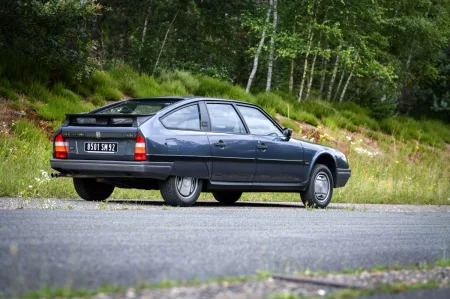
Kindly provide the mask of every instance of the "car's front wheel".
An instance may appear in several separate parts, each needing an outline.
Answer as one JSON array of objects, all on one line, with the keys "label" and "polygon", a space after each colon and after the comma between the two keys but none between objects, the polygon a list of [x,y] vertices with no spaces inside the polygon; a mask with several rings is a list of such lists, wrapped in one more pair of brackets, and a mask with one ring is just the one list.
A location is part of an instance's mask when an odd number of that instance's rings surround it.
[{"label": "car's front wheel", "polygon": [[103,201],[107,199],[111,195],[114,190],[115,186],[99,182],[95,179],[87,178],[73,178],[73,183],[76,191],[79,196],[83,199],[89,201]]},{"label": "car's front wheel", "polygon": [[235,203],[241,197],[242,193],[243,192],[233,192],[222,191],[218,192],[214,192],[212,193],[215,199],[222,204],[228,205],[231,204]]},{"label": "car's front wheel", "polygon": [[304,205],[310,207],[323,208],[327,207],[331,200],[333,193],[333,178],[331,173],[328,167],[322,164],[318,164],[313,167],[307,189],[299,193],[302,201]]},{"label": "car's front wheel", "polygon": [[160,182],[160,191],[163,198],[166,204],[173,206],[192,206],[197,200],[201,192],[202,188],[202,180],[197,178],[190,177],[172,176],[165,180]]}]

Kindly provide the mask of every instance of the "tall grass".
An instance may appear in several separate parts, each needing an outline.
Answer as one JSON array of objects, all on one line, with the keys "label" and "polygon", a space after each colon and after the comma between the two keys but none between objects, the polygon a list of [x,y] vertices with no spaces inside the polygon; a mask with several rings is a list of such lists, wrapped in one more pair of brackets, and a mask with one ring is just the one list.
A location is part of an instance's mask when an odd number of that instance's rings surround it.
[{"label": "tall grass", "polygon": [[91,104],[80,100],[76,100],[71,97],[57,96],[51,96],[47,104],[41,104],[34,106],[38,114],[42,119],[52,121],[63,121],[65,118],[65,114],[71,114],[83,112],[86,112],[93,109],[95,107]]},{"label": "tall grass", "polygon": [[[206,76],[194,76],[188,73],[179,71],[163,74],[157,78],[135,72],[125,65],[108,72],[96,72],[88,82],[68,87],[61,83],[57,83],[50,87],[44,82],[33,80],[28,82],[10,81],[0,77],[0,96],[11,100],[10,105],[25,105],[36,110],[41,118],[50,122],[55,130],[68,113],[84,112],[105,104],[107,100],[117,100],[125,96],[142,97],[177,95],[194,95],[234,99],[259,104],[272,115],[279,114],[285,117],[281,122],[282,126],[292,128],[298,137],[307,134],[294,120],[317,126],[321,124],[327,126],[327,131],[334,139],[321,138],[319,142],[339,149],[348,155],[353,174],[346,188],[336,190],[334,202],[449,204],[448,195],[450,191],[450,164],[441,162],[450,159],[445,143],[450,143],[450,127],[440,121],[428,120],[417,120],[402,116],[388,118],[379,122],[371,117],[368,110],[352,103],[333,103],[312,100],[299,102],[293,95],[278,92],[253,95],[247,93],[241,87]],[[11,127],[11,132],[0,139],[0,196],[13,195],[53,197],[76,197],[71,181],[66,179],[42,181],[42,171],[50,172],[48,161],[51,155],[51,143],[43,130],[38,128],[35,123],[25,120],[18,120]],[[299,201],[298,194],[287,194],[258,193],[244,195],[242,200],[270,200]],[[159,198],[158,192],[117,189],[112,198]],[[377,140],[375,148],[372,143],[365,143],[368,137]],[[377,152],[370,157],[367,152]],[[211,199],[210,194],[201,197]],[[351,141],[346,139],[351,134]]]}]

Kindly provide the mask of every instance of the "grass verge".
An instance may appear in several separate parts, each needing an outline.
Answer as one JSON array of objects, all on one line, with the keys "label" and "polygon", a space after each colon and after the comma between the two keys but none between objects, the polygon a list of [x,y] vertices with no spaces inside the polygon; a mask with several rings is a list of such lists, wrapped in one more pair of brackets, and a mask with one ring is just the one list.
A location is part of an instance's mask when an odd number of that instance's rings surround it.
[{"label": "grass verge", "polygon": [[[261,93],[256,95],[248,94],[241,87],[206,76],[194,76],[186,72],[178,71],[163,74],[157,78],[135,72],[129,66],[123,65],[108,72],[96,72],[88,81],[69,87],[60,82],[50,87],[38,81],[27,82],[11,82],[5,78],[0,78],[0,93],[2,104],[19,110],[24,108],[35,110],[40,120],[33,119],[25,123],[27,116],[15,117],[15,123],[8,121],[4,123],[0,145],[0,196],[77,197],[69,179],[45,181],[41,174],[51,172],[48,161],[51,154],[51,143],[41,129],[43,120],[49,123],[45,127],[56,129],[64,119],[66,113],[76,113],[90,110],[109,101],[117,100],[125,96],[138,97],[173,95],[198,95],[237,99],[259,104],[273,116],[283,115],[282,126],[293,128],[295,137],[303,138],[339,149],[346,154],[353,172],[348,185],[336,190],[333,202],[360,203],[417,204],[450,204],[450,164],[442,162],[450,160],[450,131],[450,126],[434,120],[416,120],[406,117],[394,117],[379,121],[371,117],[368,110],[352,103],[332,103],[320,101],[308,101],[298,102],[292,95],[280,93]],[[299,201],[299,194],[261,193],[243,194],[242,200],[273,201]],[[111,198],[123,198],[160,199],[159,192],[117,189]],[[212,198],[208,193],[201,198]]]}]

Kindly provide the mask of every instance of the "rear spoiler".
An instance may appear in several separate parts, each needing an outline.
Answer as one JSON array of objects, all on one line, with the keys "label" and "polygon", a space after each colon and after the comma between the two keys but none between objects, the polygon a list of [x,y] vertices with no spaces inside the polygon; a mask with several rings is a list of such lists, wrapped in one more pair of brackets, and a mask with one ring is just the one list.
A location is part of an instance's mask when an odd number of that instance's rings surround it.
[{"label": "rear spoiler", "polygon": [[145,115],[133,114],[102,114],[82,113],[80,114],[66,114],[66,119],[62,126],[100,126],[133,127],[138,127],[156,114]]}]

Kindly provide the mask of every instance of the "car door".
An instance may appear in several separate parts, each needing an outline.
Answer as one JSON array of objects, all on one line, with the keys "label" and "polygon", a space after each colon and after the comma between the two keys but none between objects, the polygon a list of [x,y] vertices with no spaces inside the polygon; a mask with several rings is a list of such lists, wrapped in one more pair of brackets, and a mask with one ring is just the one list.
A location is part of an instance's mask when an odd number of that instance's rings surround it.
[{"label": "car door", "polygon": [[303,170],[303,149],[300,141],[291,138],[288,140],[283,134],[281,130],[268,115],[258,108],[250,106],[238,105],[237,107],[253,137],[256,141],[257,154],[256,155],[256,171],[254,179],[254,183],[298,183],[303,180],[302,176]]},{"label": "car door", "polygon": [[248,133],[242,121],[233,104],[229,103],[212,102],[208,102],[206,106],[209,114],[211,129],[207,134],[210,144],[212,160],[212,173],[211,180],[225,182],[247,182],[252,183],[256,168],[255,162],[256,156],[256,142],[252,136]]}]

